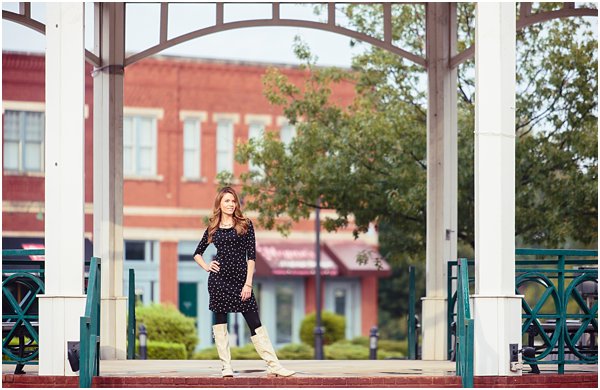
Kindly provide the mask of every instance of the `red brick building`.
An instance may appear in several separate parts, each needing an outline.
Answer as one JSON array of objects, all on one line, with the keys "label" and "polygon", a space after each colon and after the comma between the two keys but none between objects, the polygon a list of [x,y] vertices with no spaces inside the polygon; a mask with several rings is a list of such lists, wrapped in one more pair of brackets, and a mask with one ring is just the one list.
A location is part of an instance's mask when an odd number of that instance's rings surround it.
[{"label": "red brick building", "polygon": [[[136,269],[136,290],[144,302],[172,302],[186,314],[197,319],[202,348],[209,345],[212,319],[207,307],[206,273],[193,262],[191,255],[204,229],[203,218],[211,214],[217,184],[215,175],[222,170],[231,170],[236,176],[249,168],[234,161],[235,145],[268,131],[278,132],[282,141],[290,142],[296,130],[287,123],[280,109],[269,104],[263,94],[262,77],[270,65],[168,57],[155,57],[132,65],[125,70],[123,148],[124,170],[124,212],[125,268]],[[28,244],[42,244],[44,235],[44,99],[45,67],[43,55],[3,53],[3,248],[18,248]],[[295,224],[289,237],[284,238],[275,232],[256,229],[258,247],[255,287],[263,321],[271,331],[277,345],[298,341],[299,327],[304,314],[315,311],[314,242],[314,219]],[[358,266],[354,260],[359,251],[377,246],[376,232],[368,234],[360,241],[353,241],[351,231],[332,234],[322,233],[323,308],[346,316],[346,336],[368,335],[369,328],[377,322],[377,279],[390,273],[388,265],[380,272],[372,266]],[[86,256],[91,256],[93,199],[92,176],[93,151],[92,70],[88,64],[86,84],[86,189]],[[336,86],[333,96],[341,102],[349,102],[353,95],[352,84]],[[305,76],[303,69],[286,66],[277,66],[299,85]],[[244,342],[248,337],[245,325],[233,330]],[[215,251],[211,246],[205,255],[210,259]],[[244,321],[234,316],[230,324]]]}]

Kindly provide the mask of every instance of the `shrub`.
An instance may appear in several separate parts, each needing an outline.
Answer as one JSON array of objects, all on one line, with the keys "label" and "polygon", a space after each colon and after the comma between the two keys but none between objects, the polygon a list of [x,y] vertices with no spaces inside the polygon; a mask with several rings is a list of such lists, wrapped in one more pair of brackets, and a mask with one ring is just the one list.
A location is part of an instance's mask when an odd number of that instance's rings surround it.
[{"label": "shrub", "polygon": [[[322,325],[325,331],[324,336],[323,344],[326,345],[332,344],[339,340],[344,339],[345,333],[345,318],[332,312],[324,311],[322,314]],[[314,345],[314,331],[316,320],[316,316],[313,312],[305,317],[302,322],[300,332],[300,338],[302,342],[308,345]]]},{"label": "shrub", "polygon": [[253,344],[249,343],[241,347],[231,347],[231,355],[232,359],[239,360],[261,360],[260,356],[257,353]]},{"label": "shrub", "polygon": [[279,359],[286,360],[309,360],[314,358],[314,348],[304,343],[298,344],[289,344],[281,348],[277,352]]},{"label": "shrub", "polygon": [[152,341],[148,340],[147,345],[147,355],[148,359],[163,360],[182,360],[187,359],[187,353],[186,346],[181,343],[173,343],[157,341]]},{"label": "shrub", "polygon": [[212,348],[207,348],[194,353],[192,359],[199,360],[217,360],[219,359],[218,354],[216,347],[210,347]]},{"label": "shrub", "polygon": [[142,306],[136,307],[136,316],[137,326],[144,324],[147,330],[148,342],[153,342],[180,343],[185,345],[186,353],[186,358],[191,357],[198,341],[194,319],[185,316],[172,305],[152,304],[148,306]]},{"label": "shrub", "polygon": [[363,360],[369,358],[369,349],[363,346],[346,342],[339,342],[324,347],[324,353],[326,359],[338,360]]}]

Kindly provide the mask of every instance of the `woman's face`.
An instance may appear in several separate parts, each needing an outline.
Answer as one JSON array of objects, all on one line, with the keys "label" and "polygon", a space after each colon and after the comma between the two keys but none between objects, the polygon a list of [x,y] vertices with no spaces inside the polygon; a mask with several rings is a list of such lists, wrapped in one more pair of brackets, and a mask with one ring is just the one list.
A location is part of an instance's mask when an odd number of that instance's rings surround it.
[{"label": "woman's face", "polygon": [[230,216],[233,215],[234,212],[237,205],[236,204],[234,196],[230,193],[225,193],[225,194],[222,198],[220,204],[220,208],[222,213]]}]

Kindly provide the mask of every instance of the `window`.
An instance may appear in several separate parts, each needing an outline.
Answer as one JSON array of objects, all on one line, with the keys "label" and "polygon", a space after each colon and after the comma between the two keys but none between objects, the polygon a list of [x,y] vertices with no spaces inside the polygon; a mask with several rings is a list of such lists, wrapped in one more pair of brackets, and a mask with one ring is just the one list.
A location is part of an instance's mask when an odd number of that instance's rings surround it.
[{"label": "window", "polygon": [[156,175],[156,156],[157,152],[156,141],[156,119],[148,116],[125,116],[123,128],[123,167],[124,175],[135,176],[152,176]]},{"label": "window", "polygon": [[[178,261],[182,262],[195,264],[193,257],[193,255],[198,245],[198,241],[179,241],[178,244]],[[211,243],[207,248],[202,256],[206,262],[210,262],[216,253],[216,247]]]},{"label": "window", "polygon": [[200,138],[200,120],[198,119],[189,118],[184,120],[184,136],[183,140],[184,144],[183,146],[184,154],[184,177],[197,179],[200,178],[200,153],[201,149]]},{"label": "window", "polygon": [[294,292],[292,288],[287,286],[276,286],[276,343],[290,343],[292,340],[292,334],[293,300]]},{"label": "window", "polygon": [[[262,139],[264,134],[264,125],[260,123],[251,123],[249,128],[248,139],[250,140],[254,140],[258,141]],[[250,160],[249,163],[249,170],[257,172],[262,175],[263,171],[261,167],[256,165]]]},{"label": "window", "polygon": [[284,124],[281,128],[280,133],[280,139],[283,144],[288,148],[293,139],[296,135],[296,128],[292,125],[288,124]]},{"label": "window", "polygon": [[230,120],[219,120],[217,126],[217,174],[221,172],[226,171],[233,173],[233,122]]},{"label": "window", "polygon": [[346,302],[346,291],[345,289],[337,288],[334,292],[334,309],[335,313],[340,315],[345,316]]},{"label": "window", "polygon": [[44,112],[6,110],[4,114],[4,169],[9,171],[24,172],[43,172],[44,168],[44,131],[45,121]]},{"label": "window", "polygon": [[155,247],[158,243],[154,241],[126,240],[124,241],[125,261],[142,261],[155,262],[155,255],[158,249],[159,248]]}]

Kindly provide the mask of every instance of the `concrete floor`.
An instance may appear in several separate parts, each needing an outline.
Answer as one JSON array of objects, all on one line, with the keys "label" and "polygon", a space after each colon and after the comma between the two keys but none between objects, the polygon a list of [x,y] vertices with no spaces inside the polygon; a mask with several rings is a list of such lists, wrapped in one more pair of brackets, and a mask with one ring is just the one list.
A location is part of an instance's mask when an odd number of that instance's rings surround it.
[{"label": "concrete floor", "polygon": [[[311,360],[290,360],[282,362],[285,367],[297,371],[297,376],[312,377],[357,377],[398,376],[442,376],[455,375],[455,363],[447,361],[397,360],[325,360],[321,361]],[[220,377],[220,362],[216,360],[185,360],[181,361],[167,360],[130,360],[120,361],[102,360],[100,371],[101,376],[128,377],[133,376],[198,377]],[[261,377],[265,375],[265,363],[257,360],[233,360],[232,364],[236,377]],[[598,373],[598,365],[567,365],[565,372],[585,372]],[[541,373],[557,373],[557,365],[539,365]],[[3,374],[13,374],[15,365],[3,365]],[[36,375],[38,371],[38,366],[25,366],[26,373]],[[530,372],[529,366],[525,366],[524,374]]]}]

